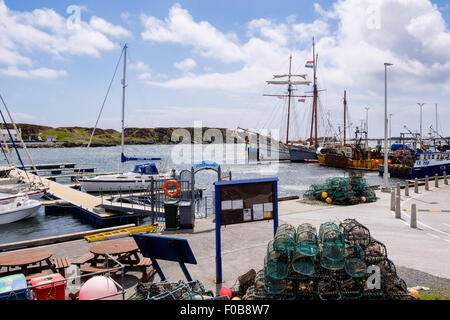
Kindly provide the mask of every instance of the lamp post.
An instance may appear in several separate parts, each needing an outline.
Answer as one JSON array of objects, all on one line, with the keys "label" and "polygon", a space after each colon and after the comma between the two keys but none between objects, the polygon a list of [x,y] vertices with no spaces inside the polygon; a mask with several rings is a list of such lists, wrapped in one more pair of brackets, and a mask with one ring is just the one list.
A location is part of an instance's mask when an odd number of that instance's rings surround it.
[{"label": "lamp post", "polygon": [[422,140],[422,108],[425,103],[417,103],[420,107],[420,136]]},{"label": "lamp post", "polygon": [[390,192],[388,185],[388,150],[387,146],[388,142],[388,124],[387,97],[387,68],[388,66],[392,66],[392,64],[390,63],[385,62],[384,64],[385,68],[385,120],[384,127],[385,131],[384,148],[384,170],[383,174],[384,180],[384,186],[382,189],[383,192]]},{"label": "lamp post", "polygon": [[368,112],[370,108],[371,107],[365,107],[366,113],[366,129],[365,127],[366,135],[366,147],[368,147]]},{"label": "lamp post", "polygon": [[390,113],[389,116],[389,145],[392,145],[392,133],[391,129],[392,123],[392,113]]}]

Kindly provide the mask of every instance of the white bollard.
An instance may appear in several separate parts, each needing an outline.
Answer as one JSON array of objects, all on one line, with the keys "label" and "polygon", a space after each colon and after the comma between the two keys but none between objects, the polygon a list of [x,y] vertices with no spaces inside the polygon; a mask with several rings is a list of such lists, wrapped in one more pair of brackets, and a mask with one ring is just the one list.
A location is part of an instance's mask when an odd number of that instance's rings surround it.
[{"label": "white bollard", "polygon": [[414,181],[414,191],[415,193],[419,193],[418,188],[418,178],[416,177]]},{"label": "white bollard", "polygon": [[392,187],[391,194],[391,211],[394,211],[395,209],[395,192],[393,188]]},{"label": "white bollard", "polygon": [[397,183],[396,186],[396,195],[400,197],[401,196],[401,192],[400,183]]},{"label": "white bollard", "polygon": [[401,219],[401,203],[400,205],[401,200],[399,196],[396,197],[395,214],[395,218],[400,219]]},{"label": "white bollard", "polygon": [[427,175],[425,178],[425,190],[428,191],[429,191],[429,178]]},{"label": "white bollard", "polygon": [[416,204],[412,204],[411,207],[410,227],[413,228],[417,228],[417,213]]},{"label": "white bollard", "polygon": [[405,196],[408,197],[409,197],[409,180],[407,180],[405,186]]}]

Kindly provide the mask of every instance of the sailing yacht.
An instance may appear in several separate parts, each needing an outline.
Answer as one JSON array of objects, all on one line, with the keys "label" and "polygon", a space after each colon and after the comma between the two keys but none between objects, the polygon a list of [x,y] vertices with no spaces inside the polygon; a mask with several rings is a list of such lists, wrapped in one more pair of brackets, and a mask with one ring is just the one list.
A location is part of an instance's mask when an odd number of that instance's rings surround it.
[{"label": "sailing yacht", "polygon": [[173,178],[175,175],[175,171],[171,170],[164,173],[160,172],[154,162],[135,165],[134,169],[130,172],[124,172],[124,163],[131,161],[160,161],[163,159],[154,157],[148,158],[143,157],[139,158],[129,157],[125,156],[124,147],[124,135],[125,127],[124,123],[125,111],[126,75],[127,45],[125,45],[122,52],[124,58],[123,62],[122,97],[122,116],[121,147],[121,164],[120,169],[121,173],[115,174],[92,177],[82,177],[77,180],[86,192],[96,192],[119,191],[131,190],[132,191],[149,189],[153,179],[154,180],[159,180]]}]

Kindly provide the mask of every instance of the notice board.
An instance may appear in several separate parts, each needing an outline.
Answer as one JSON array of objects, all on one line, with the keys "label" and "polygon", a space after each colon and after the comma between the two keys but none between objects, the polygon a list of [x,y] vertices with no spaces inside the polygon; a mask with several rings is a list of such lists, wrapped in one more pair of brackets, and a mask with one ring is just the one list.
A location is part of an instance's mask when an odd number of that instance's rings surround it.
[{"label": "notice board", "polygon": [[274,228],[274,236],[278,227],[278,178],[268,178],[264,179],[254,179],[226,181],[219,181],[214,183],[215,189],[215,213],[216,235],[216,283],[222,282],[221,232],[221,226],[235,224],[246,223],[267,220],[273,220]]},{"label": "notice board", "polygon": [[215,184],[219,193],[216,192],[216,197],[219,196],[220,202],[220,223],[222,226],[226,225],[274,219],[276,206],[275,200],[276,196],[276,180],[259,179],[261,180],[245,180],[229,181]]}]

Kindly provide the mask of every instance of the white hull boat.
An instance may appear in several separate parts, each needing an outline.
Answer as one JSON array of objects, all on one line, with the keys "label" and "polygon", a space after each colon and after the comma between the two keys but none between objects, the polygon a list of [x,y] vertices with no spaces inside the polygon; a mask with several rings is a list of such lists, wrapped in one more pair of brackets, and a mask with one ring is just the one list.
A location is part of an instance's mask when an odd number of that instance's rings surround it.
[{"label": "white hull boat", "polygon": [[23,197],[27,197],[30,199],[35,200],[39,200],[44,196],[46,191],[45,189],[40,189],[42,190],[31,190],[27,192],[23,192],[15,194],[7,193],[1,193],[0,191],[0,204],[8,203],[9,202],[13,201],[18,198]]},{"label": "white hull boat", "polygon": [[86,192],[99,192],[122,191],[131,191],[146,190],[150,188],[152,180],[153,179],[154,181],[172,178],[173,174],[159,174],[147,175],[134,172],[127,172],[129,173],[111,175],[99,176],[91,178],[80,178],[78,181]]},{"label": "white hull boat", "polygon": [[22,198],[18,198],[14,201],[10,203],[0,205],[0,224],[6,224],[33,217],[37,214],[42,204],[40,201],[29,199],[24,197]]}]

